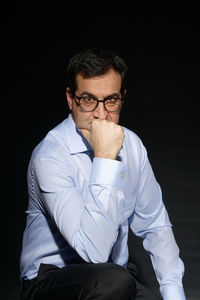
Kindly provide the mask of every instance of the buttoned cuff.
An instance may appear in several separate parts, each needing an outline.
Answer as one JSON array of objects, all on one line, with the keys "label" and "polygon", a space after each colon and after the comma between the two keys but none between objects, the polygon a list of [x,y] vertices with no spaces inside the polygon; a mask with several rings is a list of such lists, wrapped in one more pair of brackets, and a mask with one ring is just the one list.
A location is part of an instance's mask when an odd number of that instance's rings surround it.
[{"label": "buttoned cuff", "polygon": [[169,286],[167,285],[160,288],[160,289],[162,296],[164,300],[186,300],[186,299],[183,287],[181,286],[171,285]]},{"label": "buttoned cuff", "polygon": [[90,176],[90,183],[93,184],[97,183],[99,184],[108,185],[112,185],[121,188],[123,184],[125,167],[124,163],[116,160],[101,158],[94,158],[93,161],[93,165],[92,170]]}]

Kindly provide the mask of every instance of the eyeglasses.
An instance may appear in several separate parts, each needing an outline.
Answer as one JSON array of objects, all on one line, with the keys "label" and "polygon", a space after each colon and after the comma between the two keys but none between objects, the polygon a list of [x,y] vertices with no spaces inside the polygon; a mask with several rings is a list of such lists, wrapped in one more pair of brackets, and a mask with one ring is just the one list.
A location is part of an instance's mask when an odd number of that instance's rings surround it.
[{"label": "eyeglasses", "polygon": [[119,112],[121,108],[123,101],[124,103],[123,99],[115,95],[113,96],[114,95],[109,96],[102,100],[99,100],[90,95],[79,97],[75,94],[72,95],[75,97],[76,102],[80,107],[83,111],[87,112],[91,112],[95,110],[100,102],[103,103],[104,107],[105,110],[109,112]]}]

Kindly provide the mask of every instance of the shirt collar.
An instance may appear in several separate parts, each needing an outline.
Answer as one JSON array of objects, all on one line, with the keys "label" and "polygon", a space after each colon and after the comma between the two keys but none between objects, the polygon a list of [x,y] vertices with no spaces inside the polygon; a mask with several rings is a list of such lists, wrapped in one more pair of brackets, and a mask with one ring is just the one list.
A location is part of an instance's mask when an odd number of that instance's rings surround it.
[{"label": "shirt collar", "polygon": [[65,122],[66,133],[67,141],[67,145],[72,155],[73,154],[78,153],[85,152],[90,150],[91,151],[92,149],[90,145],[78,129],[70,113],[68,117],[64,122]]}]

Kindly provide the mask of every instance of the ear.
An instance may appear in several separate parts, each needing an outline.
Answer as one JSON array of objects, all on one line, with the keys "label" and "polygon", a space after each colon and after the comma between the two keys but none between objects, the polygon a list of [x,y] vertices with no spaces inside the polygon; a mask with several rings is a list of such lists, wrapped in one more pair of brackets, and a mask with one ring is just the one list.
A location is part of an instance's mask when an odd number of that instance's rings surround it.
[{"label": "ear", "polygon": [[127,92],[126,88],[123,92],[123,96],[124,98]]},{"label": "ear", "polygon": [[70,110],[72,110],[72,103],[73,99],[71,91],[69,87],[67,87],[66,90],[66,97],[68,105]]}]

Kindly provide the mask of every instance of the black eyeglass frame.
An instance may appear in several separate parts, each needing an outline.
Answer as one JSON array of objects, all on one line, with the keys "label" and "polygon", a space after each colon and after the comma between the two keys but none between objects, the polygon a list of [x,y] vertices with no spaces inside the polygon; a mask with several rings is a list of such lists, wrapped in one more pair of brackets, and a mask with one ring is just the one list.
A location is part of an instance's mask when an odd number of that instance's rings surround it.
[{"label": "black eyeglass frame", "polygon": [[[102,100],[97,99],[93,99],[97,102],[95,108],[91,110],[87,111],[89,110],[84,110],[81,105],[80,103],[81,99],[87,98],[83,96],[81,97],[77,96],[74,92],[73,94],[73,97],[77,100],[79,101],[77,102],[76,102],[81,108],[83,111],[87,112],[91,112],[95,110],[98,106],[99,103],[103,103],[104,107],[104,109],[108,112],[116,112],[120,111],[122,105],[117,110],[113,111],[108,110],[106,107],[105,102],[110,99],[108,98],[111,96],[109,96]],[[123,104],[124,103],[124,99],[119,97],[116,98],[116,99],[121,101],[121,103]]]}]

